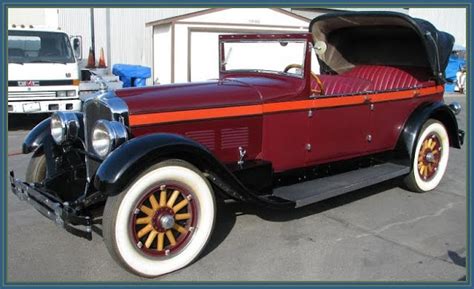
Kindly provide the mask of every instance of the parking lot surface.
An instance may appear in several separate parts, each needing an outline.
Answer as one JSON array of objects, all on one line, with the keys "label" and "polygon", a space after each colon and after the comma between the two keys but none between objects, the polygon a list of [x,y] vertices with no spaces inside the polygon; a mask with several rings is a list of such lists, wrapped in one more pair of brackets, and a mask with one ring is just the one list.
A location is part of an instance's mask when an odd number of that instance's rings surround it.
[{"label": "parking lot surface", "polygon": [[[20,201],[8,189],[8,229],[7,282],[124,281],[325,281],[449,281],[464,280],[466,275],[466,252],[467,218],[466,190],[467,144],[461,150],[451,149],[447,173],[437,190],[423,194],[416,194],[398,187],[398,181],[387,182],[292,211],[278,211],[264,210],[240,203],[228,203],[220,209],[213,237],[205,252],[196,262],[181,270],[155,279],[144,279],[129,273],[116,264],[109,255],[100,235],[95,234],[92,242],[73,236],[43,217],[28,204]],[[38,119],[24,120],[10,120],[8,139],[8,167],[23,179],[30,156],[18,154],[24,137]],[[466,129],[466,101],[463,95],[456,94],[446,96],[446,102],[459,101],[464,109],[458,117],[460,128]]]}]

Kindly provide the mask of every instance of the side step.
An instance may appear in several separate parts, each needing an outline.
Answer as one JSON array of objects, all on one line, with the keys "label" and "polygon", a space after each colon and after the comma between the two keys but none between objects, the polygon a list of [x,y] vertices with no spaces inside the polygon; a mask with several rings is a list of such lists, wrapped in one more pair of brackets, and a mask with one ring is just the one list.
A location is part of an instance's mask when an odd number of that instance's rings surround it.
[{"label": "side step", "polygon": [[301,207],[307,205],[352,191],[356,190],[382,182],[386,180],[392,179],[410,172],[410,167],[391,163],[386,163],[370,167],[359,169],[339,174],[292,185],[276,188],[273,192],[274,196],[287,200],[295,202],[297,207]]}]

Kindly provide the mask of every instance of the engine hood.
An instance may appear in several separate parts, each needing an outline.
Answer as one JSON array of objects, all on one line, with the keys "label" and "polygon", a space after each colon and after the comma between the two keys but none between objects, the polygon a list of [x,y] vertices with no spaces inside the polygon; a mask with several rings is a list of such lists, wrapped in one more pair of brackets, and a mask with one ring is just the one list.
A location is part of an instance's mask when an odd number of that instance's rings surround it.
[{"label": "engine hood", "polygon": [[116,95],[124,100],[128,106],[130,114],[144,114],[160,112],[177,111],[218,107],[241,105],[247,105],[259,103],[261,98],[257,90],[247,84],[235,81],[224,80],[226,81],[215,80],[206,82],[180,84],[164,85],[142,88],[121,89],[116,91]]},{"label": "engine hood", "polygon": [[163,85],[143,88],[134,88],[122,89],[115,91],[116,95],[124,100],[128,106],[130,115],[155,113],[160,112],[180,111],[211,108],[252,105],[261,104],[271,99],[278,99],[287,98],[294,94],[303,81],[301,79],[297,86],[294,82],[265,77],[227,77],[223,79],[192,83]]}]

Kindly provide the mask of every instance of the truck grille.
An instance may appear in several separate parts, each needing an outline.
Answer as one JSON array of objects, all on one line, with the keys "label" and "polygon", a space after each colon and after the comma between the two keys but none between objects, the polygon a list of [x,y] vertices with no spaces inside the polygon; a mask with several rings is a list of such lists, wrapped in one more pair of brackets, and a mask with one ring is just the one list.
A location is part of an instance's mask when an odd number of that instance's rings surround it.
[{"label": "truck grille", "polygon": [[[91,136],[93,127],[98,120],[103,119],[108,120],[112,120],[113,115],[111,109],[106,104],[96,99],[93,100],[89,101],[84,105],[84,114],[85,136],[86,150],[89,152],[94,153],[92,145],[92,138]],[[86,165],[88,178],[92,178],[95,174],[100,164],[101,163],[87,157]]]},{"label": "truck grille", "polygon": [[8,92],[8,97],[11,101],[11,99],[20,98],[32,98],[39,97],[52,98],[56,98],[56,92],[54,91],[33,91],[35,92],[29,91],[25,91],[27,92]]}]

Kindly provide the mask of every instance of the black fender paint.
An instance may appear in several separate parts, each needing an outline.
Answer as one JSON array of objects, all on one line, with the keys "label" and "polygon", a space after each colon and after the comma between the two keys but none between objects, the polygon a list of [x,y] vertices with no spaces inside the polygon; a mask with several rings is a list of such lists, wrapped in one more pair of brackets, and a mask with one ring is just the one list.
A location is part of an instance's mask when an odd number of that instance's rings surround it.
[{"label": "black fender paint", "polygon": [[398,157],[403,159],[405,164],[411,166],[413,157],[415,155],[416,143],[422,127],[427,120],[431,118],[435,119],[443,123],[447,130],[451,147],[461,148],[458,132],[458,124],[455,116],[449,107],[449,106],[442,102],[434,102],[430,103],[424,103],[414,110],[405,124],[405,126],[398,140],[395,151]]},{"label": "black fender paint", "polygon": [[24,141],[22,146],[22,150],[23,154],[27,154],[31,152],[36,151],[40,146],[41,148],[46,138],[50,133],[51,129],[50,128],[50,116],[48,118],[42,121],[33,128],[27,135]]},{"label": "black fender paint", "polygon": [[[295,205],[291,202],[283,202],[264,199],[249,190],[206,148],[200,144],[188,138],[179,135],[166,133],[157,133],[134,138],[122,145],[114,151],[102,162],[97,171],[94,180],[94,185],[96,189],[110,196],[121,193],[133,180],[137,176],[151,166],[163,160],[170,159],[180,159],[188,162],[194,165],[204,173],[211,173],[228,188],[237,193],[230,197],[234,198],[237,196],[240,200],[256,202],[262,205],[278,207],[290,207]],[[215,179],[211,177],[209,178],[216,184]],[[223,190],[228,197],[228,193]]]},{"label": "black fender paint", "polygon": [[[28,134],[25,138],[22,146],[22,150],[23,154],[27,154],[35,151],[39,148],[42,148],[45,141],[47,137],[51,135],[51,130],[50,125],[51,117],[49,117],[42,121],[33,128]],[[79,121],[80,129],[79,127],[78,138],[82,141],[84,137],[83,113],[75,112],[76,115]]]}]

